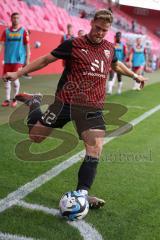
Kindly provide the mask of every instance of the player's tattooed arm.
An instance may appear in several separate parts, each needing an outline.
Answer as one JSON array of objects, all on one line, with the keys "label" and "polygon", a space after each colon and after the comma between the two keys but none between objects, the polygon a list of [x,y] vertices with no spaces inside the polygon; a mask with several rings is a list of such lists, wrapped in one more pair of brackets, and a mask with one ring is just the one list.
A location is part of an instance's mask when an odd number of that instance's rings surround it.
[{"label": "player's tattooed arm", "polygon": [[143,82],[143,83],[148,80],[148,79],[144,77],[141,75],[139,75],[135,73],[123,64],[122,62],[118,61],[114,63],[112,63],[112,69],[116,72],[118,73],[129,77],[132,78],[138,82]]},{"label": "player's tattooed arm", "polygon": [[132,78],[134,77],[134,72],[124,65],[122,62],[118,61],[114,63],[112,63],[112,68],[114,71],[123,75],[125,75]]},{"label": "player's tattooed arm", "polygon": [[37,59],[31,63],[27,65],[23,68],[17,72],[9,72],[5,75],[3,77],[4,81],[8,80],[13,81],[20,77],[24,75],[38,70],[43,68],[49,64],[57,60],[58,59],[51,54],[47,54],[49,55],[46,55]]}]

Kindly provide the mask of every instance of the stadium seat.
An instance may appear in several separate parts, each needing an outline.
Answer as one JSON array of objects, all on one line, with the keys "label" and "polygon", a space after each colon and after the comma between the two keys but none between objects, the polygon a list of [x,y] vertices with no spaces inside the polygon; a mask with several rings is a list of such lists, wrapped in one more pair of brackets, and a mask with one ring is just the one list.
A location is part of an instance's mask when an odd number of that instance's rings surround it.
[{"label": "stadium seat", "polygon": [[[73,30],[75,37],[79,29],[84,29],[87,33],[90,28],[90,21],[86,19],[79,18],[78,16],[70,16],[66,10],[62,8],[55,5],[52,0],[24,0],[18,1],[20,0],[14,0],[11,5],[9,0],[0,0],[0,17],[8,26],[10,23],[10,16],[12,12],[16,12],[18,11],[21,15],[21,24],[27,28],[34,30],[56,33],[57,34],[64,34],[66,31],[67,24],[70,23],[73,25]],[[133,20],[130,16],[123,12],[119,9],[113,6],[113,10],[115,18],[121,20],[122,24],[127,24],[128,28],[131,29]],[[159,39],[151,32],[147,31],[148,39],[152,42],[152,46],[154,50],[160,49]],[[101,1],[93,0],[86,0],[86,3],[95,8],[106,8],[107,4]],[[116,30],[111,29],[108,35],[107,34],[107,39],[113,42],[114,36]],[[140,26],[139,31],[143,32],[144,28]],[[125,30],[122,31],[125,33]]]},{"label": "stadium seat", "polygon": [[5,12],[6,11],[1,11],[0,13],[0,17],[6,24],[6,25],[10,24],[10,14]]}]

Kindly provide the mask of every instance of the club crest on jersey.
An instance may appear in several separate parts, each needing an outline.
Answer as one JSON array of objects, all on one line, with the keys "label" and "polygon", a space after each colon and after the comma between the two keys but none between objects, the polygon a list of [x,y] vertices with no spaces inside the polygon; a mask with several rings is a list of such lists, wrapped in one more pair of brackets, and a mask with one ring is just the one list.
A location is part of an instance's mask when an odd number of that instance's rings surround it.
[{"label": "club crest on jersey", "polygon": [[104,53],[107,59],[110,57],[110,50],[104,50]]}]

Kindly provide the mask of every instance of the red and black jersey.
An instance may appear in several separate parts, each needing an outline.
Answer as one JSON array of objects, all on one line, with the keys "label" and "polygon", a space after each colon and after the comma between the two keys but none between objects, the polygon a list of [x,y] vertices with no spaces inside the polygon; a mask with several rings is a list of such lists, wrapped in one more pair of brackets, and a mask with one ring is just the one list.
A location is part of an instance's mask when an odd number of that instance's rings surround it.
[{"label": "red and black jersey", "polygon": [[103,107],[106,91],[106,81],[108,73],[112,63],[116,62],[117,60],[114,49],[114,45],[106,40],[104,40],[99,44],[94,44],[89,40],[87,36],[83,36],[85,37],[77,38],[72,40],[68,40],[63,43],[50,53],[57,58],[66,60],[66,65],[62,75],[59,81],[56,93],[56,97],[60,99],[62,102],[67,103],[78,105],[89,106],[93,106],[101,108]]}]

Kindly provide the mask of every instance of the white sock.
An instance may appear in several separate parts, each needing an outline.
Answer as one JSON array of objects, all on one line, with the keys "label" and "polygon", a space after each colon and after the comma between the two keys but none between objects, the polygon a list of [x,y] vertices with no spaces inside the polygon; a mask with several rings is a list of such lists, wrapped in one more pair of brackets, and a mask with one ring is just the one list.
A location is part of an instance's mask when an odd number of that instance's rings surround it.
[{"label": "white sock", "polygon": [[140,89],[140,83],[137,83],[135,80],[134,83],[133,89],[137,90]]},{"label": "white sock", "polygon": [[117,73],[115,71],[114,74],[112,81],[112,88],[114,85],[117,77]]},{"label": "white sock", "polygon": [[139,90],[141,89],[140,86],[142,84],[138,83],[137,82],[137,86]]},{"label": "white sock", "polygon": [[110,93],[112,93],[112,89],[113,85],[112,81],[108,81],[108,93],[112,94]]},{"label": "white sock", "polygon": [[5,88],[6,96],[6,100],[10,100],[11,90],[11,81],[7,81],[6,83],[5,81]]},{"label": "white sock", "polygon": [[19,92],[20,87],[20,83],[19,79],[16,79],[13,84],[14,90],[14,99],[15,97]]},{"label": "white sock", "polygon": [[122,88],[123,82],[121,81],[122,82],[118,82],[118,94],[121,94],[122,90]]}]

